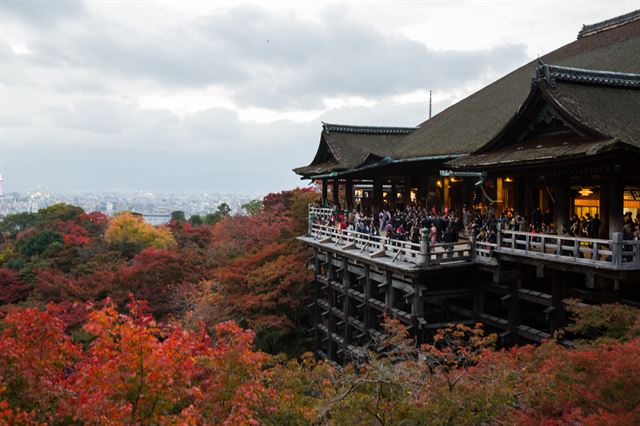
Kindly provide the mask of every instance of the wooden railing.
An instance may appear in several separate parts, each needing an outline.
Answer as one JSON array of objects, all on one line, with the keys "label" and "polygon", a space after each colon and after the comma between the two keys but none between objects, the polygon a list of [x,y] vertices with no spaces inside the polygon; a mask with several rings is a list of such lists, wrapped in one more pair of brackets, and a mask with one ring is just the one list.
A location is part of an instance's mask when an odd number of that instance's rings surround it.
[{"label": "wooden railing", "polygon": [[325,208],[315,207],[309,204],[309,219],[314,218],[324,220],[328,220],[336,214],[336,210],[331,208]]},{"label": "wooden railing", "polygon": [[343,250],[353,250],[373,258],[390,258],[392,263],[399,261],[413,264],[420,267],[440,265],[455,262],[472,262],[471,244],[467,242],[455,243],[445,243],[433,245],[424,240],[419,244],[360,232],[345,230],[340,230],[332,226],[312,222],[310,235],[319,242],[327,244],[333,244]]},{"label": "wooden railing", "polygon": [[495,252],[522,255],[529,257],[562,262],[586,265],[610,269],[640,269],[640,241],[628,241],[622,240],[622,233],[614,233],[612,240],[560,236],[551,234],[533,233],[508,230],[502,230],[499,235]]},{"label": "wooden railing", "polygon": [[491,264],[495,264],[496,260],[494,254],[497,244],[486,242],[476,241],[473,243],[474,251],[474,261],[477,263]]},{"label": "wooden railing", "polygon": [[640,241],[622,239],[622,233],[614,233],[612,240],[560,236],[551,234],[533,233],[508,230],[502,230],[498,235],[497,243],[474,241],[464,241],[453,243],[439,243],[432,246],[423,235],[420,244],[355,231],[341,230],[325,224],[336,213],[334,209],[309,207],[309,234],[316,240],[334,244],[345,250],[356,250],[371,257],[390,257],[392,262],[401,261],[413,264],[419,267],[426,267],[457,263],[472,262],[486,264],[496,264],[495,253],[501,253],[616,270],[640,270]]}]

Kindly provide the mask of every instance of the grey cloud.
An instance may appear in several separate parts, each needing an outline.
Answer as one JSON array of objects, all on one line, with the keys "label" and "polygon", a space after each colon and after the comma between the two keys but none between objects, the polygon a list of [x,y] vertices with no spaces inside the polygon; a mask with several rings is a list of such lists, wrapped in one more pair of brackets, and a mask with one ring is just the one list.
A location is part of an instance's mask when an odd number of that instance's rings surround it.
[{"label": "grey cloud", "polygon": [[79,0],[78,1],[68,0],[49,1],[37,0],[3,0],[0,6],[0,11],[19,18],[30,23],[38,25],[49,25],[58,23],[60,21],[72,19],[79,17],[85,12],[84,2]]},{"label": "grey cloud", "polygon": [[50,111],[55,124],[59,127],[71,129],[75,129],[88,131],[96,133],[119,133],[127,128],[138,124],[137,114],[133,114],[126,104],[118,103],[100,99],[94,99],[92,100],[84,100],[75,104],[73,108],[63,107],[52,107]]},{"label": "grey cloud", "polygon": [[[97,102],[84,102],[65,111],[72,116],[55,116],[57,120],[52,127],[23,132],[10,128],[6,129],[7,139],[15,142],[6,146],[6,168],[3,172],[6,191],[45,182],[54,188],[91,190],[124,187],[132,189],[163,190],[200,190],[241,191],[249,189],[272,191],[297,185],[299,181],[289,170],[308,160],[309,141],[315,141],[320,127],[318,122],[297,123],[282,121],[271,123],[249,123],[238,120],[235,112],[221,109],[214,109],[189,116],[182,120],[163,111],[145,110],[126,104],[121,105],[122,113],[130,116],[135,126],[112,115],[113,106]],[[60,120],[64,121],[70,127],[62,127]],[[97,120],[102,114],[105,120]],[[27,160],[30,167],[23,166]]]},{"label": "grey cloud", "polygon": [[322,120],[363,124],[414,125],[425,117],[426,103],[395,105],[386,103],[373,107],[352,107],[333,110],[314,120],[300,123],[284,120],[268,123],[254,123],[240,120],[234,111],[220,108],[212,109],[180,118],[166,111],[142,109],[132,104],[109,101],[80,101],[63,111],[47,111],[54,121],[50,127],[23,129],[6,128],[7,141],[12,141],[6,148],[5,190],[9,191],[45,182],[53,188],[93,190],[121,187],[146,190],[200,190],[237,191],[250,190],[273,191],[305,184],[290,169],[309,163],[315,153]]},{"label": "grey cloud", "polygon": [[485,75],[504,72],[525,61],[526,54],[524,45],[505,45],[482,51],[436,51],[408,38],[385,36],[374,27],[357,23],[348,17],[329,10],[320,22],[309,22],[293,16],[278,14],[260,8],[244,6],[205,17],[177,29],[154,34],[136,32],[109,22],[84,20],[85,24],[68,31],[58,30],[55,37],[43,37],[33,43],[33,60],[45,64],[90,69],[98,73],[150,81],[165,87],[198,87],[204,85],[221,85],[234,92],[234,101],[241,106],[254,106],[278,109],[314,108],[322,106],[322,97],[355,96],[374,98],[426,88],[444,90],[477,80]]}]

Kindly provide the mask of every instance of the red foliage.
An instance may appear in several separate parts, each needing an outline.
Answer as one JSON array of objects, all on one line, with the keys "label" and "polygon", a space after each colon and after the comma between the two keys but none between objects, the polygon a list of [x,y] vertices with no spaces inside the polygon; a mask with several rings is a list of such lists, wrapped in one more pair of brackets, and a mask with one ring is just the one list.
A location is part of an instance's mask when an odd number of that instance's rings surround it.
[{"label": "red foliage", "polygon": [[296,241],[298,220],[292,209],[299,204],[306,209],[307,201],[303,196],[314,195],[311,191],[295,190],[265,196],[263,210],[255,215],[229,217],[214,225],[212,248],[215,252],[218,264],[214,275],[219,281],[226,299],[227,306],[236,316],[247,320],[252,327],[260,330],[266,328],[281,332],[299,324],[302,309],[308,297],[306,285],[312,278],[311,272],[306,268],[307,254],[303,247]]},{"label": "red foliage", "polygon": [[147,248],[134,258],[131,265],[121,267],[116,273],[110,295],[122,306],[128,299],[131,293],[138,299],[148,301],[154,314],[157,318],[161,318],[174,311],[173,304],[179,287],[184,281],[188,267],[183,259],[176,253],[167,249],[161,249]]},{"label": "red foliage", "polygon": [[4,319],[2,332],[0,336],[0,389],[6,390],[2,396],[12,406],[23,411],[35,410],[41,419],[51,421],[60,399],[67,395],[64,386],[68,370],[81,355],[79,347],[73,344],[70,339],[64,332],[64,324],[48,310],[43,312],[36,309],[12,310]]},{"label": "red foliage", "polygon": [[59,270],[50,268],[48,269],[41,269],[37,270],[36,281],[34,285],[34,289],[37,296],[42,300],[58,303],[66,301],[83,301],[88,300],[92,297],[91,289],[86,287],[83,280],[78,279],[66,274]]},{"label": "red foliage", "polygon": [[106,227],[109,223],[109,219],[106,215],[101,212],[93,211],[95,212],[85,213],[78,216],[77,221],[84,226],[87,226],[87,224],[94,226]]},{"label": "red foliage", "polygon": [[20,279],[15,271],[3,268],[0,268],[0,305],[17,303],[25,299],[29,294],[31,290],[31,286]]},{"label": "red foliage", "polygon": [[91,312],[84,331],[96,337],[85,352],[64,334],[64,323],[51,312],[59,308],[50,306],[43,312],[33,309],[15,310],[6,317],[0,343],[0,424],[80,423],[79,424],[256,424],[262,417],[276,411],[278,399],[274,391],[266,386],[264,368],[265,355],[252,351],[253,333],[241,329],[233,323],[222,323],[216,327],[215,340],[203,333],[190,333],[173,324],[165,333],[159,329],[151,316],[145,313],[145,304],[133,301],[130,306],[131,315],[121,315],[110,302],[101,310]]},{"label": "red foliage", "polygon": [[65,327],[65,330],[74,329],[84,324],[88,320],[89,313],[92,309],[92,305],[88,303],[72,302],[67,300],[57,304],[49,304],[47,308],[50,313],[62,321]]},{"label": "red foliage", "polygon": [[211,227],[207,226],[198,226],[194,227],[190,222],[180,222],[172,221],[169,225],[173,233],[175,239],[179,246],[183,247],[192,245],[201,248],[205,248],[211,243],[212,239]]}]

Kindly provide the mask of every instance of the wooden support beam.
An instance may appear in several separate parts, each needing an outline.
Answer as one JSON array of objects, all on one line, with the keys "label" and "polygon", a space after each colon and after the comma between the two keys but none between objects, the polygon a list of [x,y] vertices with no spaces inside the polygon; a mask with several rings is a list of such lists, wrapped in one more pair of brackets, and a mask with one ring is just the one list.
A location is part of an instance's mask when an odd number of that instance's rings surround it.
[{"label": "wooden support beam", "polygon": [[395,291],[393,287],[392,275],[392,271],[386,271],[385,288],[386,286],[385,297],[385,307],[388,312],[394,307],[395,301]]},{"label": "wooden support beam", "polygon": [[508,307],[508,313],[509,329],[510,333],[509,338],[509,345],[518,345],[518,328],[521,322],[521,306],[519,298],[520,289],[522,288],[522,279],[518,279],[509,283],[510,294],[509,292]]},{"label": "wooden support beam", "polygon": [[[350,289],[351,283],[351,276],[349,272],[348,263],[348,259],[345,257],[343,261],[343,277],[342,275],[343,286],[345,293]],[[349,297],[345,295],[343,303],[343,313],[345,318],[351,317],[351,302]],[[344,339],[344,343],[343,348],[350,343],[350,331],[349,322],[345,323],[343,339]]]},{"label": "wooden support beam", "polygon": [[371,308],[369,304],[369,301],[371,297],[371,282],[369,270],[369,265],[364,265],[364,295],[365,299],[364,301],[365,305],[364,310],[364,323],[366,328],[367,338],[369,338],[368,333],[369,328],[372,327],[372,323]]},{"label": "wooden support beam", "polygon": [[553,309],[549,314],[550,330],[555,331],[563,327],[567,321],[567,317],[563,301],[565,299],[567,290],[566,279],[565,274],[559,271],[553,271],[551,277],[552,294],[551,301],[551,306]]}]

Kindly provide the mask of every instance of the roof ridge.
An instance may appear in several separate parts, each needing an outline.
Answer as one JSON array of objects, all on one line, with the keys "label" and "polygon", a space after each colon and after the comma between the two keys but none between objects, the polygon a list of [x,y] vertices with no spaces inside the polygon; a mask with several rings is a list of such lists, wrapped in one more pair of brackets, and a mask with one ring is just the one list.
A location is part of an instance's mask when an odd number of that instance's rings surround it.
[{"label": "roof ridge", "polygon": [[416,127],[383,126],[368,126],[356,125],[334,124],[322,122],[323,130],[329,133],[333,132],[342,133],[371,134],[409,134],[418,128]]},{"label": "roof ridge", "polygon": [[640,74],[634,73],[628,73],[600,70],[595,70],[567,67],[540,63],[536,69],[536,73],[533,79],[534,83],[540,80],[545,80],[554,88],[557,81],[564,81],[604,86],[640,89]]},{"label": "roof ridge", "polygon": [[580,39],[594,34],[621,26],[635,21],[640,20],[640,9],[628,13],[593,24],[584,25],[578,34],[577,39]]}]

